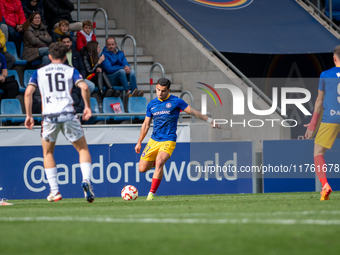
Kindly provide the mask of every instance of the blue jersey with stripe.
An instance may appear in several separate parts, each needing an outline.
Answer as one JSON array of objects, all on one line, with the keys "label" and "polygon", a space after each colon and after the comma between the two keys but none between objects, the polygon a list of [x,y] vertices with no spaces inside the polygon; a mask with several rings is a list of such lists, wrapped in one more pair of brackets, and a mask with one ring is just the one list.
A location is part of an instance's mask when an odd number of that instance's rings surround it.
[{"label": "blue jersey with stripe", "polygon": [[185,101],[173,95],[169,95],[166,99],[162,100],[156,98],[149,102],[147,109],[146,116],[154,118],[154,123],[153,132],[151,138],[156,141],[174,141],[175,143],[177,137],[176,133],[177,127],[177,123],[180,111],[185,109],[189,106]]},{"label": "blue jersey with stripe", "polygon": [[318,89],[325,92],[324,96],[323,105],[324,110],[322,120],[323,123],[340,123],[340,67],[334,67],[321,73],[319,83]]}]

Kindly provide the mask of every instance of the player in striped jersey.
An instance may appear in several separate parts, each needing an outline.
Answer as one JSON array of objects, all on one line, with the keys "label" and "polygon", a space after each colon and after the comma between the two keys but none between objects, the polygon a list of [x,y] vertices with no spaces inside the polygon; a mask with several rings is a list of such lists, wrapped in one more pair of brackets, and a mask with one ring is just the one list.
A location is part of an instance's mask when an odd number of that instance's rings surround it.
[{"label": "player in striped jersey", "polygon": [[64,135],[72,144],[79,153],[79,160],[83,178],[82,187],[87,201],[91,203],[94,201],[94,196],[90,182],[91,176],[91,158],[81,125],[73,107],[73,101],[71,94],[73,86],[79,87],[85,103],[85,108],[83,112],[83,119],[88,120],[92,114],[90,107],[90,93],[87,85],[77,70],[72,67],[63,64],[66,59],[67,48],[62,42],[52,43],[49,47],[49,57],[52,63],[37,70],[30,79],[25,94],[25,101],[26,115],[25,126],[29,129],[33,129],[34,124],[34,120],[32,116],[32,96],[37,87],[39,87],[42,100],[42,111],[43,119],[41,129],[41,137],[44,159],[44,165],[45,171],[51,190],[47,200],[51,202],[60,200],[62,199],[57,182],[57,169],[53,154],[58,134],[60,130]]}]

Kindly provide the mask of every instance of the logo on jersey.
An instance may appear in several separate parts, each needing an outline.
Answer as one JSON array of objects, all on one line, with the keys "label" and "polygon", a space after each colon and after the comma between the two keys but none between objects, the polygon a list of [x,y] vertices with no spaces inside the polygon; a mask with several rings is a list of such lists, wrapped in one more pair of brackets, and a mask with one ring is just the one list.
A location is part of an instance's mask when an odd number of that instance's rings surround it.
[{"label": "logo on jersey", "polygon": [[170,114],[170,111],[159,111],[152,114],[155,116],[165,114]]},{"label": "logo on jersey", "polygon": [[189,1],[206,7],[218,9],[227,10],[231,10],[240,9],[246,7],[252,3],[254,1],[252,0],[213,0],[215,1],[207,0],[189,0]]},{"label": "logo on jersey", "polygon": [[167,103],[166,106],[166,108],[170,108],[171,107],[171,103]]},{"label": "logo on jersey", "polygon": [[330,114],[331,116],[335,115],[340,116],[340,111],[336,111],[332,109],[331,111],[330,109]]}]

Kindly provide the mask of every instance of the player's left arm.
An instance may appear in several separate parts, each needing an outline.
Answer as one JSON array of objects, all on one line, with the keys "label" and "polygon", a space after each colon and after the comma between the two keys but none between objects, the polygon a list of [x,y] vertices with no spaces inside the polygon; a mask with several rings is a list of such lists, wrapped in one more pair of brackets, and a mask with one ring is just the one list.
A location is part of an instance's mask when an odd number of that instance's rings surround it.
[{"label": "player's left arm", "polygon": [[315,104],[313,115],[310,123],[303,126],[307,127],[306,133],[305,134],[305,138],[307,139],[311,138],[313,134],[315,129],[321,113],[322,113],[324,97],[325,92],[321,90],[318,90],[318,95]]},{"label": "player's left arm", "polygon": [[183,111],[195,117],[204,121],[206,121],[211,124],[212,127],[215,128],[222,128],[217,124],[215,124],[214,120],[211,118],[205,115],[203,115],[198,111],[193,108],[189,107],[191,106],[186,106],[188,107],[183,110]]},{"label": "player's left arm", "polygon": [[37,87],[29,84],[26,89],[25,92],[24,99],[26,114],[25,127],[29,129],[33,129],[34,124],[34,120],[32,114],[33,95]]},{"label": "player's left arm", "polygon": [[84,101],[85,107],[83,113],[83,117],[82,117],[85,121],[89,120],[92,115],[92,113],[90,105],[90,92],[87,84],[82,80],[76,84],[81,90],[81,94]]}]

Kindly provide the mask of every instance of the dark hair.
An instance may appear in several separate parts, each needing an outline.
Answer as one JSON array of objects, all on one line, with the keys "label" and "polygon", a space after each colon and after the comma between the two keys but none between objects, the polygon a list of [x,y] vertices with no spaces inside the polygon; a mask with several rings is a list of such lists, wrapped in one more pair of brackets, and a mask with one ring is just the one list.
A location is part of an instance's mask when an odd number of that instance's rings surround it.
[{"label": "dark hair", "polygon": [[85,20],[87,21],[83,21],[82,25],[83,29],[85,26],[91,26],[89,27],[93,28],[92,22],[89,20]]},{"label": "dark hair", "polygon": [[69,38],[71,42],[72,41],[71,37],[68,35],[61,35],[61,41],[64,39],[68,38],[68,40]]},{"label": "dark hair", "polygon": [[68,51],[67,47],[61,42],[53,42],[49,47],[49,53],[52,57],[52,58],[56,60],[58,59],[63,60],[65,58],[66,54]]},{"label": "dark hair", "polygon": [[157,81],[157,85],[158,84],[162,86],[167,86],[167,89],[169,89],[171,85],[171,83],[169,79],[165,78],[161,78]]},{"label": "dark hair", "polygon": [[98,46],[98,42],[96,41],[90,41],[89,43],[88,41],[87,47],[86,45],[88,51],[92,58],[92,61],[94,65],[98,62],[99,57],[98,56],[98,52],[97,50]]},{"label": "dark hair", "polygon": [[39,15],[41,18],[41,15],[39,11],[35,11],[37,12],[33,12],[26,21],[23,25],[23,30],[26,31],[30,25],[31,25],[33,20],[36,15]]},{"label": "dark hair", "polygon": [[339,45],[335,47],[334,50],[333,54],[337,56],[340,61],[340,45]]}]

